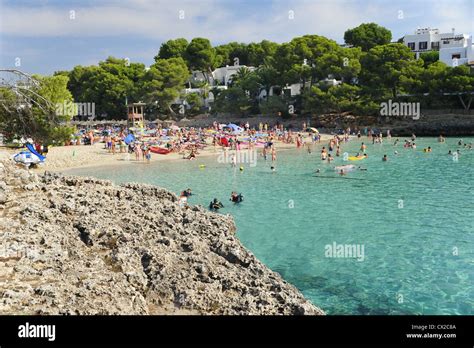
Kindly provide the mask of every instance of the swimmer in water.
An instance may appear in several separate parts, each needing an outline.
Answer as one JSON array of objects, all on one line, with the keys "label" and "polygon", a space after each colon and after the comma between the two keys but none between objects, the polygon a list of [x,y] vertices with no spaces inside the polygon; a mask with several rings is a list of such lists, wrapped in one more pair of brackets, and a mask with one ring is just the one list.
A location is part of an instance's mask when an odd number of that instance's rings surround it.
[{"label": "swimmer in water", "polygon": [[386,154],[385,154],[382,159],[382,161],[388,161],[388,158]]},{"label": "swimmer in water", "polygon": [[209,209],[212,210],[216,211],[224,207],[222,203],[216,198],[214,198],[214,200],[210,202]]},{"label": "swimmer in water", "polygon": [[320,173],[320,169],[316,169],[315,173]]},{"label": "swimmer in water", "polygon": [[346,174],[342,168],[339,173],[339,175],[343,176],[346,175]]},{"label": "swimmer in water", "polygon": [[399,154],[398,151],[394,151],[394,154],[397,155]]},{"label": "swimmer in water", "polygon": [[272,172],[272,173],[276,172],[276,170],[274,166],[270,166],[272,167],[270,168]]},{"label": "swimmer in water", "polygon": [[231,194],[230,200],[235,203],[239,203],[243,201],[243,197],[242,194],[237,194],[237,192],[233,191]]},{"label": "swimmer in water", "polygon": [[359,166],[358,169],[362,171],[367,171],[367,168],[363,168]]}]

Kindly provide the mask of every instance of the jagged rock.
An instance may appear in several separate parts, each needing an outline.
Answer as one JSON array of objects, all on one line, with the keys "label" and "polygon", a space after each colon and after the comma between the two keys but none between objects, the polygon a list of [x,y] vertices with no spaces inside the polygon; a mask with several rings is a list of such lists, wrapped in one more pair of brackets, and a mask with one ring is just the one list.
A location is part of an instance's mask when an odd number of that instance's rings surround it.
[{"label": "jagged rock", "polygon": [[256,259],[254,255],[244,248],[235,236],[235,224],[230,216],[212,213],[199,206],[180,208],[176,195],[162,188],[135,183],[116,185],[109,181],[92,178],[69,177],[47,172],[40,177],[17,167],[0,157],[0,170],[4,174],[0,183],[0,203],[7,214],[0,220],[0,237],[7,254],[0,257],[0,278],[7,280],[0,283],[0,314],[224,314],[228,315],[279,314],[325,314],[305,299],[299,291]]}]

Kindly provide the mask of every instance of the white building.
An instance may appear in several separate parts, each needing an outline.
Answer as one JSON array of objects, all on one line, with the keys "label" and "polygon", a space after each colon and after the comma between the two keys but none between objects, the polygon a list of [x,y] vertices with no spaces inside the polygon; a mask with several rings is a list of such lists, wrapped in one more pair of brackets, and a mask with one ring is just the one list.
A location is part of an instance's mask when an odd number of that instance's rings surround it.
[{"label": "white building", "polygon": [[227,66],[215,69],[212,73],[213,81],[214,81],[213,85],[224,85],[226,86],[230,84],[232,80],[232,76],[236,74],[240,68],[248,69],[250,71],[254,71],[255,67],[248,66],[242,65],[236,65],[228,66],[227,64]]},{"label": "white building", "polygon": [[474,64],[472,36],[465,34],[455,34],[454,27],[451,33],[440,33],[438,29],[425,28],[423,29],[417,29],[414,34],[406,35],[403,39],[405,45],[415,52],[417,58],[419,58],[420,53],[432,51],[439,51],[439,60],[450,66],[453,66],[465,64]]}]

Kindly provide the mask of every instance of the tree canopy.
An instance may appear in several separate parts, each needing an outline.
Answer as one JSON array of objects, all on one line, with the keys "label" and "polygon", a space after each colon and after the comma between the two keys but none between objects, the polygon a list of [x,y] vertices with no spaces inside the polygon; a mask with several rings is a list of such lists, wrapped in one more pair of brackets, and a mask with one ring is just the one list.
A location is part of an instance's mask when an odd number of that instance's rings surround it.
[{"label": "tree canopy", "polygon": [[367,51],[376,46],[380,45],[384,45],[390,43],[392,38],[392,34],[391,31],[385,28],[374,23],[363,23],[357,27],[347,30],[344,35],[344,39],[345,43],[356,47],[360,47],[363,51]]},{"label": "tree canopy", "polygon": [[69,140],[74,128],[69,126],[65,123],[70,120],[71,116],[61,106],[65,103],[72,103],[73,99],[70,91],[67,89],[68,77],[63,75],[51,76],[46,76],[34,75],[33,77],[38,83],[25,92],[26,98],[14,93],[12,89],[4,88],[0,88],[0,98],[2,102],[0,109],[0,132],[5,135],[7,141],[22,138],[26,139],[31,138],[35,141],[51,144],[56,143],[60,144]]}]

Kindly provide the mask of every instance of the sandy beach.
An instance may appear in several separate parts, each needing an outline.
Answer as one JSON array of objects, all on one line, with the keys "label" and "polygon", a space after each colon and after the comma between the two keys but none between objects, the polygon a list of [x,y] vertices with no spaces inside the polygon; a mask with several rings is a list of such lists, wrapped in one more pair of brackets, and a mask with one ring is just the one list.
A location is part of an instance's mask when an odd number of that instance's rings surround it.
[{"label": "sandy beach", "polygon": [[[122,153],[111,154],[105,148],[103,142],[98,142],[91,146],[85,145],[80,145],[56,147],[51,147],[47,156],[46,164],[32,170],[40,173],[46,171],[60,172],[66,170],[87,167],[103,166],[126,165],[137,162],[134,154]],[[202,157],[215,156],[219,155],[222,151],[222,146],[215,147],[210,143],[211,139],[209,137],[206,148],[199,150],[197,160]],[[184,161],[182,153],[173,153],[175,152],[166,155],[152,154],[151,158],[151,162],[162,161]],[[275,141],[275,147],[277,151],[286,150],[296,148],[296,143],[289,144],[279,141]],[[333,136],[328,134],[322,134],[320,145],[325,144]],[[4,151],[11,155],[19,152],[21,150],[13,150],[0,147],[0,151]],[[305,142],[311,142],[310,137],[305,137]],[[257,150],[261,153],[261,148]],[[141,159],[139,162],[144,163]]]}]

